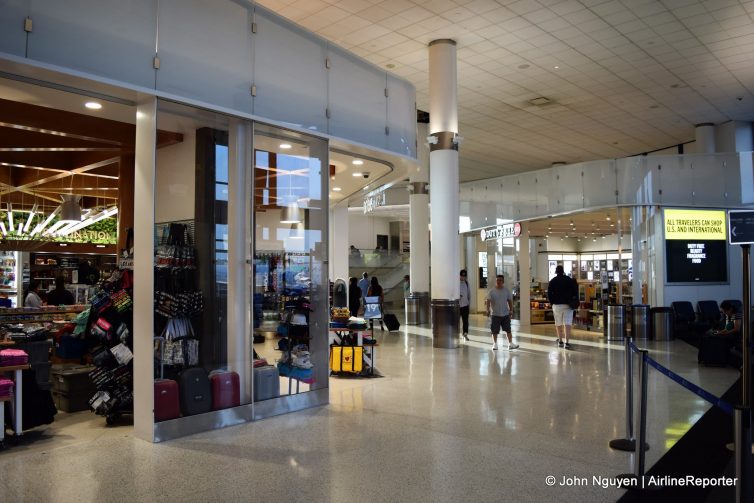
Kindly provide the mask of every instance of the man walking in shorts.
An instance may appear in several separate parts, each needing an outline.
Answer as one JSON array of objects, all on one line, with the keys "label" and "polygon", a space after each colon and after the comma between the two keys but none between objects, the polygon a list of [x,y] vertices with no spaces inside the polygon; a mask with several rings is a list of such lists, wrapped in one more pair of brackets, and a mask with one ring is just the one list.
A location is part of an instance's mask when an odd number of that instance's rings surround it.
[{"label": "man walking in shorts", "polygon": [[556,342],[558,346],[567,349],[573,349],[569,342],[574,311],[569,304],[571,299],[578,298],[578,285],[575,280],[565,275],[563,266],[559,265],[556,268],[556,276],[551,279],[548,285],[548,298],[552,306],[557,338]]},{"label": "man walking in shorts", "polygon": [[493,341],[492,350],[498,350],[497,339],[501,327],[506,334],[509,344],[509,349],[516,349],[520,346],[512,342],[511,322],[512,302],[512,297],[511,293],[504,285],[504,275],[497,275],[495,288],[489,289],[485,302],[487,316],[491,316],[491,332]]}]

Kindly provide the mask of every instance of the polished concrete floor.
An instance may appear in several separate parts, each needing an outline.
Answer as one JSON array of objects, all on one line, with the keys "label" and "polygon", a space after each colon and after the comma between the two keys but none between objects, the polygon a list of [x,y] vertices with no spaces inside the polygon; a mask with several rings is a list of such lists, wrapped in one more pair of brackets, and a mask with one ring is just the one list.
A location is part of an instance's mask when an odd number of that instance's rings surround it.
[{"label": "polished concrete floor", "polygon": [[[331,405],[155,445],[133,438],[131,426],[104,427],[104,420],[89,413],[61,414],[52,426],[30,433],[23,443],[0,452],[0,501],[17,502],[239,501],[323,502],[550,501],[615,501],[624,491],[595,484],[593,476],[611,477],[631,471],[633,454],[610,450],[608,441],[625,436],[624,355],[622,344],[607,344],[597,333],[577,332],[574,351],[555,347],[552,326],[514,327],[514,337],[521,349],[491,351],[484,317],[472,317],[471,341],[454,350],[433,349],[428,329],[402,326],[399,333],[378,332],[377,367],[385,377],[370,379],[330,379]],[[650,369],[647,466],[651,466],[707,409],[709,405],[657,372]],[[680,341],[643,344],[659,362],[718,396],[736,380],[738,373],[731,369],[698,367],[694,349]],[[555,477],[555,486],[546,485],[548,476]]]}]

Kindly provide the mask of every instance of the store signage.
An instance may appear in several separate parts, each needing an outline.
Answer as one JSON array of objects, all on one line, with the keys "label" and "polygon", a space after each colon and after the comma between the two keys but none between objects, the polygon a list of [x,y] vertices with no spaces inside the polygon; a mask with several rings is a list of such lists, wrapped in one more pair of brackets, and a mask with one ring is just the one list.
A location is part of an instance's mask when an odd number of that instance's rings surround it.
[{"label": "store signage", "polygon": [[727,223],[726,212],[722,210],[683,210],[665,209],[664,215],[667,283],[723,283],[727,281]]},{"label": "store signage", "polygon": [[365,214],[369,213],[373,211],[377,208],[386,205],[386,195],[385,190],[376,194],[369,196],[365,197],[363,201],[363,209]]},{"label": "store signage", "polygon": [[729,213],[729,218],[730,244],[750,244],[754,243],[754,211],[744,210],[731,210]]},{"label": "store signage", "polygon": [[494,240],[502,238],[519,237],[521,232],[521,228],[520,223],[511,223],[509,224],[499,225],[495,227],[481,229],[480,236],[483,241]]},{"label": "store signage", "polygon": [[665,220],[665,240],[724,240],[727,238],[726,233],[726,215],[724,210],[680,210],[666,209],[664,214]]}]

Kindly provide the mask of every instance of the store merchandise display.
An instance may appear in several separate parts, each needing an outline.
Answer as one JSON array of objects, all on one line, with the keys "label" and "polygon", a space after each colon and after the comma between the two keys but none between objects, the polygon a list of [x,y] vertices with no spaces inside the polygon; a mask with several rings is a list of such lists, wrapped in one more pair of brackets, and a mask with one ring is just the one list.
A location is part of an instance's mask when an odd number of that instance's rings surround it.
[{"label": "store merchandise display", "polygon": [[279,375],[310,384],[314,383],[313,372],[313,365],[310,359],[309,344],[309,327],[308,323],[310,308],[308,298],[301,296],[292,297],[285,302],[282,318],[282,322],[277,332],[284,336],[278,343],[278,348],[281,352],[281,356],[278,360],[277,365]]},{"label": "store merchandise display", "polygon": [[330,373],[335,376],[342,375],[370,376],[374,375],[374,362],[376,342],[372,331],[369,337],[364,336],[367,330],[367,321],[363,318],[349,317],[345,323],[334,316],[336,308],[332,308],[333,317],[330,323]]},{"label": "store merchandise display", "polygon": [[95,348],[90,352],[95,368],[89,372],[89,376],[97,391],[89,401],[89,406],[96,414],[104,416],[108,424],[112,424],[117,417],[125,413],[132,413],[133,401],[133,372],[132,368],[133,350],[131,333],[133,320],[132,303],[124,301],[126,297],[130,299],[133,284],[131,271],[125,270],[116,272],[96,290],[90,305],[86,333]]}]

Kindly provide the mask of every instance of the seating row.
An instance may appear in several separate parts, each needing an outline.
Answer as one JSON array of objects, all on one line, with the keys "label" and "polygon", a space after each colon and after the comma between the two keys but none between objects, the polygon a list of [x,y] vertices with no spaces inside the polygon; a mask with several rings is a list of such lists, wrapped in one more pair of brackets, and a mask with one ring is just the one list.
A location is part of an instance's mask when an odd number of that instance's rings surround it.
[{"label": "seating row", "polygon": [[[697,346],[701,336],[708,330],[717,326],[722,320],[722,315],[717,301],[713,300],[698,300],[696,310],[691,302],[687,301],[677,301],[670,303],[674,313],[673,326],[675,336],[683,339]],[[738,300],[727,300],[733,304],[736,311],[740,313],[742,308],[742,302]]]}]

